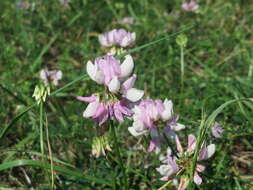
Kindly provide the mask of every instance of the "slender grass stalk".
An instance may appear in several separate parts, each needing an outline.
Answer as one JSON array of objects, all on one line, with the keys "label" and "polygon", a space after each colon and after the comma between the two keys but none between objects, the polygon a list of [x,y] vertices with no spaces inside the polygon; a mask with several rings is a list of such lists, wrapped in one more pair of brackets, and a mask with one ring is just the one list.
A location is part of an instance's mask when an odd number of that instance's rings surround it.
[{"label": "slender grass stalk", "polygon": [[128,190],[127,177],[125,168],[123,164],[123,160],[120,152],[120,146],[117,138],[115,125],[114,124],[112,120],[110,121],[110,125],[113,137],[114,143],[114,145],[116,149],[117,156],[119,160],[119,163],[123,173],[123,186],[124,188],[122,189]]}]

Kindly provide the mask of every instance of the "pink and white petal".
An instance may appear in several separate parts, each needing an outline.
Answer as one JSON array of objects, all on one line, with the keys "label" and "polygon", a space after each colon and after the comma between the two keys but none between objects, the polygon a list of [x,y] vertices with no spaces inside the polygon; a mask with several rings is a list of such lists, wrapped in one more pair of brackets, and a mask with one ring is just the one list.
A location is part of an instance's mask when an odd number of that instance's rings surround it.
[{"label": "pink and white petal", "polygon": [[120,87],[120,82],[117,77],[114,77],[111,81],[108,86],[109,91],[113,93],[117,93],[119,91]]},{"label": "pink and white petal", "polygon": [[127,77],[132,73],[134,66],[134,64],[133,59],[131,55],[127,55],[126,54],[125,59],[121,65],[120,66],[121,73],[120,77],[125,78],[123,77]]},{"label": "pink and white petal", "polygon": [[182,153],[184,152],[181,144],[179,139],[177,135],[175,137],[176,145],[177,149],[180,154],[184,154]]},{"label": "pink and white petal", "polygon": [[126,92],[126,91],[133,87],[134,84],[136,80],[137,76],[134,74],[129,78],[121,85],[121,89],[124,95]]},{"label": "pink and white petal", "polygon": [[188,145],[187,152],[191,153],[192,152],[193,152],[196,146],[196,139],[194,135],[190,134],[189,136],[188,134]]},{"label": "pink and white petal", "polygon": [[143,97],[144,93],[144,92],[145,91],[134,88],[130,88],[132,89],[127,90],[126,94],[126,98],[131,101],[133,102],[137,102],[138,101]]},{"label": "pink and white petal", "polygon": [[196,169],[198,172],[203,172],[205,170],[205,166],[200,164],[197,164]]},{"label": "pink and white petal", "polygon": [[195,172],[193,180],[194,180],[195,184],[200,185],[202,182],[202,178],[197,174],[199,173]]},{"label": "pink and white petal", "polygon": [[159,179],[162,181],[168,181],[169,176],[168,178],[168,176],[165,176]]},{"label": "pink and white petal", "polygon": [[91,104],[90,102],[86,109],[83,113],[83,117],[88,118],[88,117],[92,117],[96,112],[99,105],[99,102],[92,102]]},{"label": "pink and white petal", "polygon": [[98,102],[98,98],[94,95],[87,97],[78,96],[77,99],[80,101],[86,102],[90,103],[96,101],[97,100]]}]

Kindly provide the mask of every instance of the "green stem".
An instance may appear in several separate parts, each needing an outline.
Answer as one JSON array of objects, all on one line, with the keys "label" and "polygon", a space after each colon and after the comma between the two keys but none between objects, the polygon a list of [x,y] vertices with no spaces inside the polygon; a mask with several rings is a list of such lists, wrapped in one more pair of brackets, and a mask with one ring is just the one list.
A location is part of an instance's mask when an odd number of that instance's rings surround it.
[{"label": "green stem", "polygon": [[183,90],[184,86],[184,47],[182,46],[180,46],[180,56],[181,70],[181,90]]},{"label": "green stem", "polygon": [[121,156],[120,150],[120,146],[118,141],[116,133],[116,129],[114,125],[113,121],[110,121],[110,126],[112,131],[114,143],[114,145],[116,149],[117,157],[118,157],[120,166],[123,172],[123,179],[124,177],[123,181],[124,183],[123,185],[125,190],[129,189],[127,187],[127,177],[125,168],[123,164],[123,160]]},{"label": "green stem", "polygon": [[41,152],[43,156],[44,154],[44,150],[43,135],[43,104],[41,101],[40,106],[40,142]]}]

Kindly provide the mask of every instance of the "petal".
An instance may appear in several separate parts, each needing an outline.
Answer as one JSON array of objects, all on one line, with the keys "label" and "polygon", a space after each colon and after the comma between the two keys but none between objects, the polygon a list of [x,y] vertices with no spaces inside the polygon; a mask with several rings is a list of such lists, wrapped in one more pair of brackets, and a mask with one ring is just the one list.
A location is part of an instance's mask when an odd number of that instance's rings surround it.
[{"label": "petal", "polygon": [[86,65],[86,69],[87,73],[92,80],[94,80],[95,76],[96,68],[94,64],[90,61],[88,61]]},{"label": "petal", "polygon": [[102,46],[106,46],[106,47],[111,45],[109,44],[108,43],[108,42],[105,36],[106,35],[99,35],[98,38],[99,42]]},{"label": "petal", "polygon": [[215,144],[211,144],[207,146],[207,159],[211,157],[212,157],[215,152]]},{"label": "petal", "polygon": [[194,182],[198,185],[200,185],[202,182],[202,178],[197,174],[199,173],[195,172],[194,177]]},{"label": "petal", "polygon": [[111,81],[108,86],[110,92],[115,93],[119,91],[120,87],[120,83],[117,77],[114,77]]},{"label": "petal", "polygon": [[136,80],[137,76],[134,74],[133,73],[132,77],[129,78],[122,84],[121,89],[124,95],[126,92],[126,91],[133,87],[134,84]]},{"label": "petal", "polygon": [[91,96],[87,97],[78,96],[77,98],[79,101],[88,102],[90,103],[95,101],[99,99],[94,95]]},{"label": "petal", "polygon": [[196,144],[196,139],[194,135],[190,134],[189,136],[188,134],[188,145],[187,152],[191,153],[192,152],[194,151]]},{"label": "petal", "polygon": [[119,77],[127,77],[132,73],[134,66],[134,64],[133,59],[131,55],[127,55],[126,54],[125,59],[121,65],[120,64],[121,76]]},{"label": "petal", "polygon": [[138,101],[143,97],[144,93],[144,92],[145,91],[134,88],[130,88],[132,89],[127,90],[126,94],[126,98],[131,101],[133,102],[137,102]]},{"label": "petal", "polygon": [[203,172],[205,170],[205,166],[200,164],[197,164],[196,169],[198,172]]},{"label": "petal", "polygon": [[136,131],[134,127],[128,127],[128,131],[134,136],[139,136],[147,132],[146,130],[140,131],[142,132]]},{"label": "petal", "polygon": [[184,152],[181,144],[179,139],[177,135],[175,137],[176,144],[177,150],[180,151],[178,152],[182,154]]},{"label": "petal", "polygon": [[87,72],[91,79],[98,83],[99,84],[103,84],[104,82],[104,77],[103,73],[99,70],[97,65],[95,65],[90,61],[88,61],[86,67]]},{"label": "petal", "polygon": [[99,105],[99,102],[92,102],[91,104],[90,102],[86,109],[83,113],[83,117],[87,117],[86,118],[93,116],[96,112]]},{"label": "petal", "polygon": [[170,125],[173,130],[175,131],[179,131],[185,128],[185,125],[178,123],[174,123],[176,124]]},{"label": "petal", "polygon": [[173,111],[173,104],[171,100],[165,99],[164,104],[163,102],[165,110],[163,111],[161,115],[162,119],[166,121],[167,120],[168,120],[172,117]]}]

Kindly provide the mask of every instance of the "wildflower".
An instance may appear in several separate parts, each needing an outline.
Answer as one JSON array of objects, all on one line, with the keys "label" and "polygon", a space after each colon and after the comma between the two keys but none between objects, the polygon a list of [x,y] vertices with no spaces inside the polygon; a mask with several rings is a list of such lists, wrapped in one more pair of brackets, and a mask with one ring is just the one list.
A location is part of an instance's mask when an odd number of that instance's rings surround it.
[{"label": "wildflower", "polygon": [[53,85],[57,86],[58,85],[58,81],[62,79],[62,71],[58,70],[53,70],[49,71],[46,69],[42,69],[40,72],[40,77],[44,82],[45,85],[48,85],[49,84],[49,80],[52,80]]},{"label": "wildflower", "polygon": [[35,9],[36,3],[32,2],[34,3],[30,3],[27,1],[21,1],[23,0],[19,1],[16,3],[16,7],[19,9],[23,10],[28,11],[29,9],[33,11]]},{"label": "wildflower", "polygon": [[142,97],[144,93],[143,91],[133,87],[137,77],[134,73],[130,78],[134,65],[131,55],[127,55],[122,63],[116,59],[111,55],[107,55],[103,58],[97,58],[94,63],[94,64],[90,61],[88,61],[87,66],[87,72],[91,79],[97,83],[105,86],[105,92],[101,93],[96,93],[89,97],[77,97],[77,99],[81,101],[88,102],[89,104],[83,114],[84,118],[92,118],[97,121],[100,126],[108,120],[112,120],[116,119],[120,122],[124,122],[124,116],[132,116],[133,112],[129,108],[132,103],[139,101]]},{"label": "wildflower", "polygon": [[132,111],[128,108],[127,107],[127,103],[126,105],[127,100],[120,100],[122,101],[117,100],[109,102],[110,101],[105,102],[101,101],[98,95],[94,94],[92,96],[88,97],[78,97],[76,98],[80,101],[87,102],[89,103],[87,107],[83,113],[83,117],[88,118],[92,118],[97,121],[99,125],[101,125],[110,119],[111,120],[115,119],[119,121],[119,122],[123,122],[124,121],[123,117],[124,115],[128,116],[132,116]]},{"label": "wildflower", "polygon": [[[169,162],[167,162],[168,167],[174,167],[177,165],[178,169],[178,173],[183,173],[188,170],[191,166],[192,160],[193,162],[194,151],[196,147],[196,138],[194,135],[190,134],[189,136],[188,134],[188,146],[186,151],[185,152],[177,135],[175,138],[177,150],[178,152],[177,157],[172,157]],[[213,144],[206,146],[206,143],[204,142],[201,147],[199,153],[197,162],[198,161],[199,162],[203,160],[205,160],[209,158],[214,154],[215,150],[215,145]],[[202,184],[202,179],[199,175],[199,173],[203,172],[205,170],[205,166],[201,164],[197,163],[196,168],[194,175],[193,181],[198,185]],[[187,176],[182,175],[182,177],[179,186],[178,190],[185,190],[187,186],[189,181]],[[168,173],[165,174],[171,174],[169,175],[164,175],[165,173],[159,173],[164,176],[160,179],[165,179],[167,180],[173,173],[174,172]],[[169,158],[172,155],[168,155]]]},{"label": "wildflower", "polygon": [[196,1],[197,0],[191,0],[190,2],[186,2],[182,4],[182,9],[189,12],[195,12],[199,7],[199,6]]},{"label": "wildflower", "polygon": [[99,41],[102,46],[108,47],[115,46],[126,47],[130,45],[134,42],[136,38],[136,34],[134,32],[132,33],[125,31],[127,30],[121,29],[115,29],[98,36],[99,37]]},{"label": "wildflower", "polygon": [[130,100],[130,101],[135,102],[141,99],[144,93],[142,90],[139,90],[135,88],[133,88],[133,86],[136,80],[137,77],[134,73],[131,77],[124,81],[125,78],[129,77],[133,70],[134,66],[133,60],[131,56],[129,55],[125,56],[125,60],[124,60],[121,65],[120,62],[111,55],[106,55],[105,58],[97,58],[94,63],[94,64],[90,61],[88,61],[87,66],[87,72],[91,79],[98,83],[98,84],[102,84],[106,86],[110,93],[111,93],[115,94],[120,93],[125,97]]},{"label": "wildflower", "polygon": [[179,168],[176,162],[176,157],[172,156],[171,154],[171,150],[169,147],[167,150],[167,156],[165,158],[161,158],[161,160],[163,164],[158,168],[155,169],[164,177],[160,178],[160,180],[164,181],[168,181],[168,179],[176,173],[179,169]]},{"label": "wildflower", "polygon": [[216,138],[221,138],[221,134],[225,131],[224,130],[220,124],[216,122],[215,123],[211,129],[212,135]]},{"label": "wildflower", "polygon": [[163,132],[168,136],[173,136],[173,131],[178,131],[185,128],[185,126],[181,124],[177,123],[178,117],[173,117],[173,105],[171,100],[165,99],[163,103],[161,100],[142,100],[139,105],[135,105],[133,109],[134,114],[133,115],[133,122],[132,126],[128,128],[129,132],[134,136],[138,136],[143,135],[149,133],[151,137],[150,144],[148,150],[149,152],[155,150],[159,153],[160,147],[164,137],[159,133],[160,128],[162,127],[164,131]]},{"label": "wildflower", "polygon": [[40,104],[41,102],[45,102],[46,99],[49,94],[50,96],[50,90],[49,86],[40,85],[36,85],[34,92],[32,96],[33,97],[34,97],[37,103]]}]

